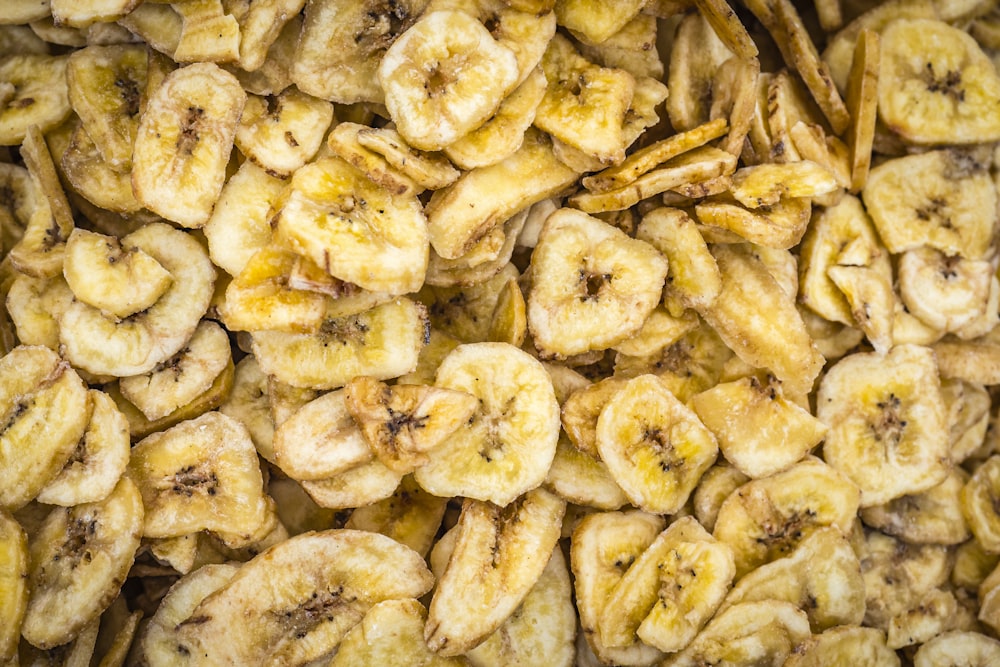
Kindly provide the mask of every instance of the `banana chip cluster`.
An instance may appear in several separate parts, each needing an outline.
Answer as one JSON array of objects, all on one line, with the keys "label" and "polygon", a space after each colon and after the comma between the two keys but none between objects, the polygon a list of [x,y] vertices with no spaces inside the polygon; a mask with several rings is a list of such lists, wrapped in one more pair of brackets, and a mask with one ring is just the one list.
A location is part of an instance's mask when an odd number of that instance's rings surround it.
[{"label": "banana chip cluster", "polygon": [[995,0],[739,0],[149,0],[1,0],[0,30],[0,665],[612,666],[1000,665],[1000,437],[992,401],[1000,384],[1000,7]]}]

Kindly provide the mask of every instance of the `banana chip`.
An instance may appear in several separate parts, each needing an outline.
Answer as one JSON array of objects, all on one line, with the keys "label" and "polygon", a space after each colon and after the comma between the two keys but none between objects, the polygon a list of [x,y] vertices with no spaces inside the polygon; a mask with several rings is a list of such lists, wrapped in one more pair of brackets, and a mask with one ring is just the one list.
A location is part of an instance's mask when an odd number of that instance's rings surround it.
[{"label": "banana chip", "polygon": [[0,591],[0,609],[3,609],[0,636],[0,659],[10,661],[17,655],[21,626],[29,598],[27,583],[29,568],[29,558],[27,537],[24,531],[15,519],[5,512],[0,512]]},{"label": "banana chip", "polygon": [[30,125],[37,125],[42,130],[49,130],[63,121],[72,110],[69,99],[65,75],[68,60],[68,56],[52,56],[40,54],[11,54],[0,59],[0,81],[2,85],[4,103],[0,113],[0,146],[18,145],[23,141]]}]

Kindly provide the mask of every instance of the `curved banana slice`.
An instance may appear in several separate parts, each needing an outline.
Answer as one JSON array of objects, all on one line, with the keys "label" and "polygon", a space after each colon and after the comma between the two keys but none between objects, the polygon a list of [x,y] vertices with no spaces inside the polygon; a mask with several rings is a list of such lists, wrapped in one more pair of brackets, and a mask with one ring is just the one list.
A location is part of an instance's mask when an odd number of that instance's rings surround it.
[{"label": "curved banana slice", "polygon": [[969,667],[984,667],[1000,660],[1000,641],[978,632],[953,630],[939,635],[925,642],[914,654],[913,661],[914,667],[931,667],[936,665],[953,664],[969,665]]},{"label": "curved banana slice", "polygon": [[849,533],[857,514],[859,494],[857,487],[840,472],[816,458],[809,457],[787,470],[765,478],[750,481],[736,489],[723,503],[718,512],[713,535],[733,547],[738,579],[758,566],[790,552],[808,535],[825,526],[835,526],[843,535]]},{"label": "curved banana slice", "polygon": [[701,421],[717,438],[722,455],[740,471],[753,478],[764,477],[786,469],[802,458],[822,440],[828,427],[803,408],[787,398],[779,381],[769,375],[763,381],[754,375],[718,385],[691,398],[690,405]]},{"label": "curved banana slice", "polygon": [[[669,299],[676,299],[681,307],[703,309],[707,308],[721,291],[721,278],[717,265],[696,225],[689,215],[681,209],[662,207],[653,210],[644,215],[636,231],[636,238],[645,241],[661,252],[668,260],[668,270],[664,295]],[[678,316],[682,310],[668,300],[667,305],[672,315]]]},{"label": "curved banana slice", "polygon": [[801,645],[784,663],[784,667],[820,667],[837,664],[861,667],[899,667],[901,663],[897,653],[887,647],[885,633],[878,629],[853,625],[845,625],[828,629]]},{"label": "curved banana slice", "polygon": [[15,519],[4,511],[0,509],[0,611],[0,660],[9,661],[16,658],[22,623],[29,598],[28,582],[29,568],[28,542],[25,532]]},{"label": "curved banana slice", "polygon": [[244,16],[238,16],[240,31],[239,57],[238,62],[240,68],[247,72],[255,72],[265,64],[269,49],[279,38],[282,31],[301,11],[306,0],[271,0],[267,2],[250,4]]},{"label": "curved banana slice", "polygon": [[330,132],[327,138],[327,147],[336,155],[363,173],[368,179],[395,196],[412,196],[422,191],[415,181],[390,163],[383,155],[362,145],[358,139],[360,133],[369,127],[359,123],[345,121],[337,124]]},{"label": "curved banana slice", "polygon": [[713,94],[713,81],[722,64],[734,55],[720,38],[707,19],[701,12],[692,12],[682,18],[678,25],[671,49],[666,82],[670,91],[666,104],[666,109],[672,126],[678,131],[689,131],[709,121]]},{"label": "curved banana slice", "polygon": [[299,334],[274,331],[257,331],[252,333],[253,352],[265,373],[296,387],[311,387],[322,390],[341,387],[357,375],[370,375],[379,379],[395,378],[416,368],[418,355],[430,334],[426,310],[420,303],[404,298],[398,298],[356,315],[323,320],[316,334]]},{"label": "curved banana slice", "polygon": [[933,328],[947,332],[955,332],[981,315],[986,310],[992,278],[995,272],[990,261],[965,259],[959,255],[947,255],[929,246],[906,251],[899,258],[898,271],[899,293],[908,311]]},{"label": "curved banana slice", "polygon": [[173,281],[171,274],[155,259],[140,248],[121,244],[116,238],[78,228],[74,229],[67,240],[63,268],[63,274],[75,297],[86,304],[122,319],[149,308],[165,293]]},{"label": "curved banana slice", "polygon": [[273,509],[266,501],[257,455],[246,429],[242,424],[217,412],[210,412],[172,428],[146,437],[132,448],[128,468],[129,475],[139,486],[146,511],[143,535],[147,537],[175,537],[203,530],[231,534],[235,543],[250,541],[260,528],[273,520]]},{"label": "curved banana slice", "polygon": [[956,379],[942,380],[942,394],[948,411],[949,437],[951,449],[950,456],[953,463],[960,463],[971,456],[983,445],[990,419],[991,399],[984,387]]},{"label": "curved banana slice", "polygon": [[329,667],[364,667],[370,665],[397,665],[410,664],[425,667],[467,667],[468,661],[461,657],[443,657],[432,653],[423,640],[423,630],[428,612],[419,601],[411,598],[384,600],[371,607],[360,622],[350,629],[339,644],[335,655],[328,663]]},{"label": "curved banana slice", "polygon": [[396,130],[389,128],[373,128],[367,127],[357,132],[357,140],[360,145],[380,155],[393,167],[425,189],[436,190],[451,184],[459,177],[460,173],[445,157],[439,154],[419,151],[409,146]]},{"label": "curved banana slice", "polygon": [[181,623],[175,634],[175,657],[191,664],[303,664],[329,654],[371,607],[384,600],[420,597],[430,589],[434,579],[417,553],[382,535],[354,530],[334,530],[299,535],[277,544],[239,568],[231,580],[196,606],[189,618],[198,618],[198,623]]},{"label": "curved banana slice", "polygon": [[744,576],[725,599],[718,613],[735,604],[773,599],[790,602],[806,612],[813,632],[821,632],[835,626],[862,623],[865,611],[865,591],[860,562],[849,542],[837,528],[820,528],[801,541],[789,556],[762,565]]},{"label": "curved banana slice", "polygon": [[86,386],[73,369],[48,348],[36,346],[19,346],[0,359],[0,412],[3,416],[3,429],[0,433],[0,469],[4,470],[0,489],[0,507],[16,511],[32,500],[43,487],[55,477],[71,456],[87,425],[91,408]]},{"label": "curved banana slice", "polygon": [[899,497],[883,505],[867,507],[861,511],[861,518],[864,523],[884,533],[897,537],[911,543],[927,543],[951,545],[959,544],[969,539],[971,534],[962,512],[961,492],[969,477],[958,469],[953,469],[941,483],[924,492]]},{"label": "curved banana slice", "polygon": [[276,464],[290,477],[297,480],[317,480],[330,477],[373,460],[373,454],[356,423],[347,409],[344,390],[337,390],[323,395],[305,404],[275,429],[273,443]]},{"label": "curved banana slice", "polygon": [[306,5],[301,35],[296,44],[291,73],[292,81],[305,93],[343,104],[363,102],[383,102],[383,92],[378,80],[377,71],[386,51],[423,13],[429,0],[310,0]]},{"label": "curved banana slice", "polygon": [[[706,310],[700,313],[732,350],[751,366],[767,368],[793,393],[809,393],[825,361],[812,342],[791,297],[778,285],[763,263],[747,249],[740,246],[716,245],[711,248],[722,276],[722,288],[719,295]],[[767,313],[769,317],[761,318],[754,313]]]},{"label": "curved banana slice", "polygon": [[732,551],[728,545],[717,541],[692,517],[684,517],[674,522],[635,560],[612,590],[598,619],[598,627],[602,644],[613,647],[627,646],[634,641],[636,633],[642,641],[667,653],[678,652],[688,645],[712,616],[729,591],[735,572]]},{"label": "curved banana slice", "polygon": [[976,539],[988,552],[1000,552],[1000,516],[995,508],[995,498],[1000,496],[1000,457],[992,455],[976,468],[972,476],[965,484],[960,493],[962,513]]},{"label": "curved banana slice", "polygon": [[716,615],[691,643],[681,652],[668,657],[660,664],[664,667],[693,667],[704,664],[724,664],[736,666],[769,665],[782,665],[798,646],[811,637],[808,620],[803,612],[790,603],[772,600],[758,602],[749,602],[735,605]]},{"label": "curved banana slice", "polygon": [[67,63],[66,78],[70,103],[82,122],[82,126],[110,168],[119,172],[126,172],[131,168],[133,147],[139,123],[140,101],[146,89],[147,69],[147,53],[144,45],[122,44],[109,46],[89,46],[71,54]]},{"label": "curved banana slice", "polygon": [[411,476],[405,476],[391,496],[371,504],[360,506],[353,510],[344,527],[350,529],[364,530],[381,533],[411,548],[422,556],[427,556],[437,536],[449,499],[440,498],[426,492],[418,486]]},{"label": "curved banana slice", "polygon": [[396,492],[404,476],[393,471],[376,459],[372,460],[326,478],[314,480],[303,480],[300,484],[313,501],[321,507],[332,509],[358,508],[388,499]]},{"label": "curved banana slice", "polygon": [[891,159],[872,169],[862,193],[865,205],[886,247],[894,254],[925,245],[935,248],[949,255],[958,254],[968,259],[975,260],[988,258],[998,198],[996,187],[986,168],[975,156],[958,150],[939,150]]},{"label": "curved banana slice", "polygon": [[269,462],[274,463],[275,459],[273,447],[274,424],[271,418],[268,391],[268,378],[262,371],[254,355],[247,355],[236,364],[232,388],[229,394],[219,407],[219,412],[239,421],[247,427],[254,445],[259,455]]},{"label": "curved banana slice", "polygon": [[692,509],[694,515],[707,530],[713,531],[720,507],[728,496],[740,486],[749,481],[748,477],[734,467],[729,465],[724,459],[719,461],[703,475],[692,496]]},{"label": "curved banana slice", "polygon": [[560,433],[555,455],[546,477],[545,486],[570,503],[605,510],[616,510],[627,504],[628,500],[621,488],[614,479],[607,467],[599,458],[578,449],[564,434]]},{"label": "curved banana slice", "polygon": [[570,550],[571,566],[573,572],[577,606],[583,636],[594,653],[602,663],[640,667],[654,664],[663,656],[659,650],[637,640],[625,647],[611,648],[602,644],[598,630],[598,619],[605,609],[608,597],[633,563],[656,539],[663,529],[665,522],[662,517],[633,510],[625,512],[603,512],[591,514],[583,518],[573,532]]},{"label": "curved banana slice", "polygon": [[650,512],[671,514],[679,510],[686,502],[701,476],[714,462],[719,449],[713,434],[701,424],[696,415],[672,394],[665,383],[656,376],[647,374],[632,379],[609,399],[601,411],[596,428],[596,444],[601,457],[616,481],[634,505]]},{"label": "curved banana slice", "polygon": [[403,385],[389,386],[368,376],[358,376],[345,386],[344,400],[347,410],[357,423],[364,440],[381,462],[398,473],[405,474],[428,462],[430,452],[443,443],[455,431],[466,424],[479,408],[479,398],[464,392],[423,385]]},{"label": "curved banana slice", "polygon": [[[118,172],[112,169],[100,153],[98,148],[82,125],[77,121],[59,163],[60,171],[73,190],[87,202],[97,207],[119,214],[137,213],[143,209],[136,199],[132,189],[130,172]],[[50,139],[55,150],[55,143]]]},{"label": "curved banana slice", "polygon": [[139,123],[133,153],[132,183],[136,197],[146,208],[185,227],[201,227],[207,222],[225,181],[225,173],[240,115],[246,101],[246,95],[236,78],[212,63],[196,63],[171,72],[152,95]]},{"label": "curved banana slice", "polygon": [[378,68],[378,78],[385,95],[385,104],[400,133],[411,146],[423,150],[439,150],[481,125],[493,115],[503,99],[519,82],[518,60],[512,50],[496,41],[483,24],[465,12],[444,10],[427,12],[403,33],[387,50]]},{"label": "curved banana slice", "polygon": [[135,483],[124,475],[111,494],[102,501],[52,510],[30,542],[31,565],[28,582],[31,592],[22,628],[22,637],[38,648],[49,649],[71,640],[90,622],[98,617],[113,600],[133,563],[142,533],[143,502]]},{"label": "curved banana slice", "polygon": [[51,505],[70,506],[103,500],[112,492],[127,466],[130,445],[128,422],[108,395],[98,390],[89,390],[92,411],[88,426],[62,470],[38,493],[37,501]]},{"label": "curved banana slice", "polygon": [[[494,342],[505,342],[518,347],[524,343],[527,332],[527,309],[526,302],[520,287],[515,279],[509,279],[502,289],[491,317],[487,339]],[[505,244],[516,236],[512,233],[508,233],[505,240]]]},{"label": "curved banana slice", "polygon": [[24,345],[41,345],[54,350],[59,350],[59,320],[75,298],[62,276],[50,278],[36,278],[19,273],[10,286],[6,301],[6,310],[15,328],[18,341]]},{"label": "curved banana slice", "polygon": [[480,644],[467,652],[466,656],[473,667],[496,667],[533,664],[541,656],[545,656],[546,664],[555,667],[569,667],[573,665],[576,616],[572,601],[572,586],[562,549],[556,547],[543,572],[522,603],[495,632]]},{"label": "curved banana slice", "polygon": [[533,281],[528,297],[528,326],[537,347],[549,356],[567,356],[605,348],[626,339],[639,329],[660,298],[668,268],[666,259],[647,243],[631,239],[619,230],[583,213],[570,209],[562,209],[548,217],[532,257]]},{"label": "curved banana slice", "polygon": [[0,82],[4,83],[1,89],[4,102],[0,110],[0,146],[15,146],[23,142],[30,126],[37,125],[42,132],[53,128],[66,119],[71,110],[65,73],[69,56],[53,56],[38,54],[21,53],[7,55],[0,59]]},{"label": "curved banana slice", "polygon": [[996,110],[1000,102],[1000,78],[989,59],[972,37],[964,31],[934,19],[896,19],[882,31],[882,49],[879,94],[879,114],[888,127],[908,142],[919,144],[965,144],[1000,139],[1000,122]]},{"label": "curved banana slice", "polygon": [[597,460],[600,456],[597,446],[596,426],[601,412],[609,400],[625,387],[628,379],[612,376],[573,391],[561,405],[561,423],[566,434],[577,449]]},{"label": "curved banana slice", "polygon": [[560,498],[542,489],[534,489],[504,508],[484,501],[466,500],[459,520],[454,551],[443,574],[438,581],[430,605],[424,636],[427,646],[440,655],[447,656],[459,655],[478,645],[501,626],[523,601],[540,577],[559,538],[559,532],[566,505]]},{"label": "curved banana slice", "polygon": [[276,177],[287,177],[315,156],[321,145],[334,116],[332,103],[304,94],[293,87],[272,98],[265,98],[254,95],[248,97],[235,132],[235,144],[246,157]]},{"label": "curved banana slice", "polygon": [[99,310],[82,302],[74,302],[60,319],[60,337],[65,355],[71,363],[92,373],[123,377],[146,373],[178,352],[190,338],[207,309],[213,293],[215,271],[203,246],[193,237],[164,223],[152,223],[123,238],[120,243],[126,248],[136,248],[149,256],[168,271],[173,280],[167,289],[153,305],[123,320],[106,316]]},{"label": "curved banana slice", "polygon": [[559,408],[549,375],[541,364],[528,354],[506,343],[462,344],[447,355],[439,367],[435,384],[441,388],[465,392],[479,399],[480,405],[469,419],[467,426],[455,432],[440,446],[429,452],[429,461],[413,473],[420,486],[436,495],[469,497],[505,506],[522,494],[542,483],[554,456],[559,429]]},{"label": "curved banana slice", "polygon": [[309,258],[336,278],[374,291],[403,294],[420,289],[426,270],[429,250],[427,224],[415,194],[395,195],[369,181],[362,173],[339,158],[322,158],[296,171],[287,189],[280,199],[280,208],[271,222],[276,241]]},{"label": "curved banana slice", "polygon": [[185,347],[172,357],[159,365],[150,373],[122,378],[118,384],[123,396],[140,410],[147,419],[154,421],[166,416],[208,391],[217,378],[231,362],[231,351],[228,337],[224,329],[211,320],[203,320],[195,330]]},{"label": "curved banana slice", "polygon": [[823,377],[817,395],[817,417],[829,426],[824,445],[824,459],[846,475],[861,488],[861,507],[878,505],[900,496],[924,491],[942,482],[947,474],[949,458],[946,414],[933,353],[929,348],[912,345],[897,345],[885,357],[874,353],[858,353],[841,359]]},{"label": "curved banana slice", "polygon": [[[923,595],[918,603],[891,619],[887,633],[887,646],[892,649],[899,649],[920,644],[944,632],[952,630],[968,630],[978,627],[974,610],[966,608],[950,590],[934,589]],[[980,617],[985,619],[985,607],[980,607]]]},{"label": "curved banana slice", "polygon": [[786,198],[817,197],[832,192],[838,188],[839,184],[833,174],[824,166],[808,160],[796,161],[798,162],[754,165],[737,170],[732,177],[731,193],[736,200],[749,208],[756,208],[773,205]]}]

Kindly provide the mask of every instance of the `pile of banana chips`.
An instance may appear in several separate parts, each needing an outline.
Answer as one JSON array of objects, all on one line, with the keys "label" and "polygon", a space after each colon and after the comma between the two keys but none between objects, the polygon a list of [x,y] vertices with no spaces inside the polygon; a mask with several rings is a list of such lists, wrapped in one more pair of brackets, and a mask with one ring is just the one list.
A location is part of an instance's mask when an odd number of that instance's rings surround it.
[{"label": "pile of banana chips", "polygon": [[219,0],[0,0],[0,666],[389,665],[422,667],[989,666],[1000,665],[1000,432],[993,402],[1000,384],[1000,3],[992,0]]}]

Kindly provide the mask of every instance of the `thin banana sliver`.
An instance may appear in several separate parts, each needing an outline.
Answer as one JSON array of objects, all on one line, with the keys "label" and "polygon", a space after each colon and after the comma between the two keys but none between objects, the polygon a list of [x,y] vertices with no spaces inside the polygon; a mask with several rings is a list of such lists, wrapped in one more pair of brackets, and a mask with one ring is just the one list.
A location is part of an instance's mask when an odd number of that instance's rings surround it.
[{"label": "thin banana sliver", "polygon": [[995,0],[199,0],[7,0],[0,20],[0,664],[639,667],[686,665],[996,665],[1000,658],[1000,254],[1000,14]]}]

